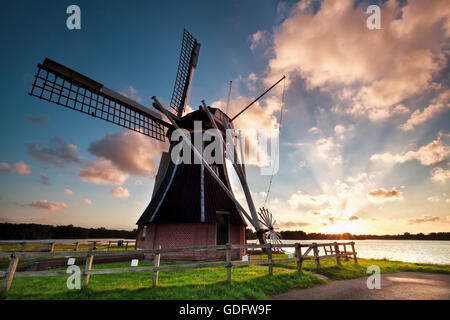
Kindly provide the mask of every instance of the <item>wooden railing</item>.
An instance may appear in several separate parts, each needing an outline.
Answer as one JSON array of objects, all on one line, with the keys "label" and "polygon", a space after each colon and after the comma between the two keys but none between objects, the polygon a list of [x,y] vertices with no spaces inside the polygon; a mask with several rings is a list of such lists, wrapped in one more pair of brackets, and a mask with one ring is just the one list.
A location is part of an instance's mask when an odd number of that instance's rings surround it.
[{"label": "wooden railing", "polygon": [[79,251],[81,245],[87,245],[87,250],[96,250],[101,249],[109,251],[113,245],[114,246],[119,247],[119,242],[123,243],[122,244],[121,249],[128,250],[130,245],[131,247],[135,246],[136,240],[116,240],[114,241],[108,240],[70,241],[62,241],[40,240],[31,240],[29,241],[0,241],[0,249],[2,245],[13,245],[20,246],[19,252],[24,252],[31,246],[40,245],[41,247],[47,245],[41,249],[51,252],[57,251],[57,246],[60,245],[66,246],[70,245],[74,247],[73,250],[75,251]]},{"label": "wooden railing", "polygon": [[[336,258],[337,264],[341,265],[341,258],[348,259],[349,255],[353,257],[355,263],[357,263],[357,255],[354,242],[341,243],[335,242],[333,243],[321,243],[303,244],[299,243],[291,244],[267,244],[263,245],[255,244],[238,245],[233,244],[210,246],[203,246],[180,248],[172,248],[162,249],[160,245],[157,249],[152,249],[121,251],[97,251],[91,250],[87,251],[49,252],[0,252],[0,258],[10,257],[11,261],[6,272],[0,271],[0,278],[5,278],[3,288],[8,292],[14,277],[60,276],[67,276],[66,271],[49,271],[15,272],[20,259],[25,259],[59,257],[63,256],[70,257],[86,257],[86,261],[84,270],[82,274],[84,278],[83,282],[83,286],[88,286],[91,275],[106,274],[128,273],[133,272],[153,272],[153,281],[152,285],[156,286],[158,282],[158,275],[160,271],[220,267],[225,267],[227,270],[227,281],[231,281],[232,266],[264,265],[268,265],[268,269],[269,275],[273,275],[273,268],[275,264],[295,262],[297,266],[298,271],[301,272],[303,267],[303,262],[307,260],[314,260],[317,269],[321,268],[320,259]],[[209,250],[225,250],[225,261],[205,262],[160,266],[161,254],[168,253],[198,251],[207,251]],[[154,266],[142,267],[132,267],[92,270],[92,266],[94,257],[109,257],[130,255],[131,254],[148,254],[154,256]],[[234,249],[263,249],[267,254],[267,260],[255,259],[244,261],[232,261],[230,252]],[[295,254],[288,258],[278,259],[273,259],[273,248],[295,248]],[[324,249],[326,255],[320,255],[320,248]],[[351,246],[351,251],[347,251],[347,246]],[[343,250],[339,250],[340,246],[343,246]]]}]

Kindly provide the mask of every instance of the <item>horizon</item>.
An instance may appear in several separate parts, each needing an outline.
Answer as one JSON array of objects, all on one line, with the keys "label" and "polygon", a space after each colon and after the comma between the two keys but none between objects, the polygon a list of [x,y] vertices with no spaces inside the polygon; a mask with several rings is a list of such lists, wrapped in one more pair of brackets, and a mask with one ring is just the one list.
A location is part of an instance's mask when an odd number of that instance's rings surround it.
[{"label": "horizon", "polygon": [[[230,114],[235,114],[283,75],[288,78],[238,119],[235,126],[244,129],[261,128],[275,131],[279,141],[279,170],[268,195],[270,176],[260,175],[261,161],[246,166],[249,185],[257,208],[265,203],[282,229],[288,232],[300,227],[306,233],[369,235],[389,235],[450,232],[450,119],[449,58],[450,18],[444,9],[446,1],[375,1],[381,9],[381,30],[369,30],[366,26],[368,1],[307,1],[181,2],[150,3],[146,1],[95,3],[77,0],[82,12],[81,30],[67,30],[66,23],[68,2],[40,3],[29,1],[6,2],[3,11],[10,13],[1,20],[2,57],[0,65],[5,75],[1,80],[0,110],[0,222],[72,225],[90,228],[133,230],[139,217],[150,202],[161,153],[168,145],[109,123],[28,96],[38,62],[48,57],[95,80],[150,108],[152,95],[169,102],[175,79],[183,29],[187,29],[201,44],[198,66],[194,73],[187,110],[196,110],[203,98],[211,107],[226,109],[229,85],[232,79]],[[229,173],[234,193],[246,209],[245,198],[234,173]]]}]

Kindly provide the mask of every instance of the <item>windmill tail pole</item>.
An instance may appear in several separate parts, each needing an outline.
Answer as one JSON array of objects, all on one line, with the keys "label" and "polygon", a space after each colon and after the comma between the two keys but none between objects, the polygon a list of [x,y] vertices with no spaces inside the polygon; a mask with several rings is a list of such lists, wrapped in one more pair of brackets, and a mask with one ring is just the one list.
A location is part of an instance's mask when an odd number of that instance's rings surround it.
[{"label": "windmill tail pole", "polygon": [[247,106],[243,109],[236,115],[230,120],[233,121],[240,115],[255,103],[267,93],[277,85],[283,80],[287,77],[285,76],[284,76],[280,79],[274,84],[259,96],[254,100]]}]

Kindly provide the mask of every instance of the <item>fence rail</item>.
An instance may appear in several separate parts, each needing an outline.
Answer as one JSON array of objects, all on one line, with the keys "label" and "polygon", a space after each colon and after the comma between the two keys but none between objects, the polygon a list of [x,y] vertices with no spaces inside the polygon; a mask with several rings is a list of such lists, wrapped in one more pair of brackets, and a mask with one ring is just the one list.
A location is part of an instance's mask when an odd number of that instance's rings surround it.
[{"label": "fence rail", "polygon": [[[0,257],[7,257],[12,259],[6,272],[0,270],[0,278],[5,278],[3,286],[4,290],[9,290],[14,277],[59,276],[63,276],[67,275],[66,271],[37,271],[15,272],[20,259],[58,257],[62,256],[69,257],[87,257],[84,271],[80,274],[84,277],[83,286],[88,286],[91,275],[108,274],[143,272],[153,272],[153,286],[157,286],[159,272],[161,271],[219,267],[225,267],[227,270],[227,281],[231,281],[231,271],[233,266],[264,265],[268,265],[269,275],[273,275],[273,268],[275,264],[295,262],[297,266],[298,271],[301,272],[303,267],[303,262],[307,260],[314,260],[317,269],[321,268],[320,260],[324,259],[335,258],[338,265],[341,265],[341,258],[347,259],[352,256],[354,263],[358,263],[355,248],[355,243],[351,242],[341,243],[336,242],[332,243],[319,243],[303,244],[299,243],[291,244],[269,244],[261,245],[255,244],[237,245],[233,244],[209,246],[203,246],[179,248],[170,248],[162,249],[160,246],[155,249],[134,250],[122,251],[95,251],[91,249],[88,251],[60,251],[38,252],[0,252]],[[205,251],[208,250],[225,250],[225,261],[192,263],[175,265],[160,266],[161,254],[166,253],[197,251]],[[144,267],[133,267],[93,270],[92,267],[94,257],[110,257],[127,255],[132,254],[148,254],[154,256],[154,266]],[[260,249],[265,250],[268,258],[263,260],[231,261],[231,249]],[[295,248],[295,254],[288,258],[278,259],[273,259],[273,248]],[[320,255],[320,248],[324,249],[325,255]],[[351,250],[347,250],[347,246],[350,246]],[[343,250],[339,250],[342,245]]]},{"label": "fence rail", "polygon": [[115,245],[118,247],[122,247],[126,250],[128,250],[129,246],[135,246],[136,240],[117,240],[113,241],[109,240],[96,240],[80,241],[62,240],[58,241],[44,240],[16,241],[0,241],[0,245],[12,245],[21,246],[19,252],[26,252],[26,248],[30,248],[30,245],[40,245],[39,249],[42,249],[49,252],[53,252],[57,251],[57,246],[61,245],[65,246],[70,245],[74,246],[73,251],[79,251],[81,245],[86,245],[89,247],[87,249],[97,250],[103,248],[108,251]]}]

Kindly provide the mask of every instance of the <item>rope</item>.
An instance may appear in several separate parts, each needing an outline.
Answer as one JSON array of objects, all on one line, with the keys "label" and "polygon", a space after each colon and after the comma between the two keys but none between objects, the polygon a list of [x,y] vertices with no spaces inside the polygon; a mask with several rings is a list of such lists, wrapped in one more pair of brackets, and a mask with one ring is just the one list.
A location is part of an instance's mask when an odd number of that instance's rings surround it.
[{"label": "rope", "polygon": [[[285,87],[286,77],[283,82],[283,88],[281,105],[280,114],[280,128],[281,130],[281,126],[283,117],[283,111],[285,95]],[[273,182],[274,170],[275,167],[273,165],[271,177],[269,183],[268,189],[266,195],[266,196],[263,207],[265,207],[267,203],[269,196],[271,188],[272,182]],[[279,151],[277,154],[277,157],[279,157]],[[271,152],[273,152],[272,149]]]}]

